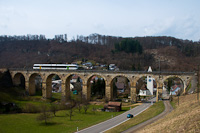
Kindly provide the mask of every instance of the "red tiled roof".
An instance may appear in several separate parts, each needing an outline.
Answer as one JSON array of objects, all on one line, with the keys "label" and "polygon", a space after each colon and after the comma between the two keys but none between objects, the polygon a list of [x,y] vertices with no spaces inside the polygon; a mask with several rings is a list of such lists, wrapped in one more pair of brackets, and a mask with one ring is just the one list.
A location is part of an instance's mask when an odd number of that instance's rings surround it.
[{"label": "red tiled roof", "polygon": [[173,91],[179,86],[175,85],[173,87],[172,85],[172,90],[170,91]]},{"label": "red tiled roof", "polygon": [[121,102],[110,102],[109,101],[108,106],[121,106]]},{"label": "red tiled roof", "polygon": [[94,76],[90,79],[93,80],[98,76]]}]

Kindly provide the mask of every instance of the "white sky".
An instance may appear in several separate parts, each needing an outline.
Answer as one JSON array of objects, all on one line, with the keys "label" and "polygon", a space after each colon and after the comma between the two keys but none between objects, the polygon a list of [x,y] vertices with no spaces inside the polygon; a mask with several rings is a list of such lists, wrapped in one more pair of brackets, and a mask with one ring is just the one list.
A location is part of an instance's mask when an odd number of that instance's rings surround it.
[{"label": "white sky", "polygon": [[89,34],[96,33],[106,35],[129,37],[142,36],[171,36],[182,39],[187,39],[195,41],[200,41],[200,0],[0,0],[0,35],[12,35],[43,34],[48,38],[52,38],[56,35],[61,34],[67,34],[69,39],[74,36],[79,35],[89,36]]}]

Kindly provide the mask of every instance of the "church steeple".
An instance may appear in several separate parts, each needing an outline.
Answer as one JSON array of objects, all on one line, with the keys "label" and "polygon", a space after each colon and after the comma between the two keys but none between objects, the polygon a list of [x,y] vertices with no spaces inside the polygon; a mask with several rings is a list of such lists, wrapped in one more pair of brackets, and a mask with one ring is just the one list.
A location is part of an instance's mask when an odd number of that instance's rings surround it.
[{"label": "church steeple", "polygon": [[[148,88],[152,96],[153,94],[153,78],[151,76],[147,76],[147,90]],[[148,72],[152,72],[151,65],[150,67],[149,65]]]},{"label": "church steeple", "polygon": [[151,66],[150,67],[149,65],[148,72],[152,72]]}]

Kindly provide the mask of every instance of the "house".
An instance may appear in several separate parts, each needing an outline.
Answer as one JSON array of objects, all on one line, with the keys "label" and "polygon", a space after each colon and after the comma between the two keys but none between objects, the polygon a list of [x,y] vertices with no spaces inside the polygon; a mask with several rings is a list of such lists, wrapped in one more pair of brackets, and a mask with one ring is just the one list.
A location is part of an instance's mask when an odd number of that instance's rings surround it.
[{"label": "house", "polygon": [[180,90],[180,86],[176,85],[175,85],[171,87],[170,91],[170,95],[177,95]]},{"label": "house", "polygon": [[124,83],[120,82],[115,82],[115,84],[117,88],[117,92],[119,93],[123,93],[125,91],[126,87]]},{"label": "house", "polygon": [[113,70],[112,71],[117,69],[117,66],[114,64],[109,64],[109,70]]},{"label": "house", "polygon": [[70,83],[82,82],[82,81],[78,75],[73,75],[71,81],[70,79]]},{"label": "house", "polygon": [[151,95],[151,91],[150,93],[149,88],[148,90],[145,84],[143,84],[140,90],[139,95],[142,96],[146,96]]},{"label": "house", "polygon": [[[62,83],[61,80],[55,80],[53,81],[52,82],[52,91],[53,93],[57,93],[62,91],[61,84]],[[70,91],[73,91],[74,87],[70,82]]]},{"label": "house", "polygon": [[91,62],[88,62],[83,64],[83,68],[88,69],[93,69],[93,66]]},{"label": "house", "polygon": [[126,78],[122,77],[117,77],[117,79],[115,83],[115,85],[117,88],[117,92],[120,93],[129,93],[130,89],[130,84],[129,80],[128,82]]},{"label": "house", "polygon": [[57,92],[61,92],[61,85],[59,84],[52,84],[52,92],[57,93]]},{"label": "house", "polygon": [[56,93],[57,92],[61,92],[61,80],[53,80],[52,83],[52,92]]},{"label": "house", "polygon": [[94,83],[94,81],[95,79],[95,83],[98,79],[98,77],[97,76],[93,76],[90,81],[90,83]]},{"label": "house", "polygon": [[121,109],[122,103],[120,102],[109,102],[108,104],[104,105],[104,110],[110,112],[116,112],[114,111],[118,112],[122,110]]}]

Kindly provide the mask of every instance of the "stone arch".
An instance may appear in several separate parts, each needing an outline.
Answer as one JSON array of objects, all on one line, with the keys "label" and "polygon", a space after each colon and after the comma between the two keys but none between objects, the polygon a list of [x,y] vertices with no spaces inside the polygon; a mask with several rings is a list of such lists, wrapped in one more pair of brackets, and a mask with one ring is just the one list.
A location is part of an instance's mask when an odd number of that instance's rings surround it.
[{"label": "stone arch", "polygon": [[130,97],[131,93],[131,83],[132,85],[131,81],[132,82],[131,78],[126,75],[120,74],[113,76],[110,81],[109,85],[110,85],[111,92],[110,93],[111,100],[115,99],[114,98],[114,97],[115,94],[113,94],[118,92],[113,92],[118,90],[114,90],[114,83],[115,81],[114,80],[118,77],[122,77],[128,80],[129,84],[127,82],[127,86],[129,89],[129,93],[128,94]]},{"label": "stone arch", "polygon": [[41,92],[43,93],[43,98],[45,96],[47,98],[52,98],[52,80],[53,76],[58,75],[59,78],[62,77],[58,74],[56,73],[52,73],[48,75],[45,80],[46,82],[46,87],[45,91]]},{"label": "stone arch", "polygon": [[[150,74],[142,74],[144,75],[140,75],[136,77],[135,82],[136,80],[135,84],[137,97],[137,101],[142,99],[139,98],[141,98],[140,95],[141,97],[140,92],[141,94],[140,90],[142,86],[144,87],[145,86],[145,88],[148,88],[147,83],[148,81],[142,81],[142,78],[145,78],[145,80],[149,80],[147,78],[148,75],[150,77],[148,78],[153,78],[153,83],[152,81],[153,85],[153,94],[151,91],[149,94],[150,95],[146,94],[149,96],[152,95],[152,96],[156,95],[157,97],[158,91],[157,91],[159,87],[159,82],[158,77],[154,76],[156,75]],[[146,85],[144,85],[144,82],[145,82]],[[155,87],[156,89],[155,91],[154,89]]]},{"label": "stone arch", "polygon": [[79,96],[80,94],[82,98],[82,93],[83,85],[80,84],[84,84],[85,80],[84,80],[82,75],[75,73],[70,73],[68,74],[64,77],[61,79],[63,79],[62,82],[63,80],[62,87],[62,99],[66,101],[70,99],[71,98],[70,87],[70,83],[71,85],[70,80],[72,79],[73,75],[77,75],[80,79],[81,80],[79,85],[77,86],[82,87],[78,89],[81,89],[76,91],[80,91],[78,93]]},{"label": "stone arch", "polygon": [[163,79],[163,83],[166,79],[173,77],[178,78],[183,82],[184,82],[184,80],[181,76],[177,75],[167,75],[169,76],[165,76]]},{"label": "stone arch", "polygon": [[23,74],[19,72],[15,74],[14,73],[13,80],[13,84],[16,86],[20,86],[24,88],[25,90],[25,85],[26,79],[24,75],[25,74]]},{"label": "stone arch", "polygon": [[138,81],[139,80],[144,77],[150,76],[155,79],[153,80],[155,81],[157,85],[159,81],[158,79],[155,75],[149,74],[144,74],[146,75],[137,76],[135,80],[137,81],[134,83],[137,83]]},{"label": "stone arch", "polygon": [[35,95],[36,91],[36,87],[35,82],[37,76],[40,76],[42,79],[42,76],[41,75],[37,73],[34,73],[30,75],[29,80],[29,86],[28,91],[29,89],[29,95]]},{"label": "stone arch", "polygon": [[167,75],[169,76],[165,76],[163,79],[162,83],[164,84],[164,80],[165,81],[170,78],[177,78],[182,82],[183,88],[182,92],[185,93],[186,87],[187,87],[187,83],[186,83],[185,79],[178,75]]},{"label": "stone arch", "polygon": [[91,80],[93,77],[94,76],[100,76],[103,80],[105,85],[104,88],[104,97],[106,94],[105,95],[106,90],[105,92],[106,88],[106,79],[103,75],[99,74],[92,74],[88,76],[87,75],[86,82],[87,80],[86,86],[87,84],[87,99],[90,100],[91,98],[91,87],[92,83],[91,85]]}]

